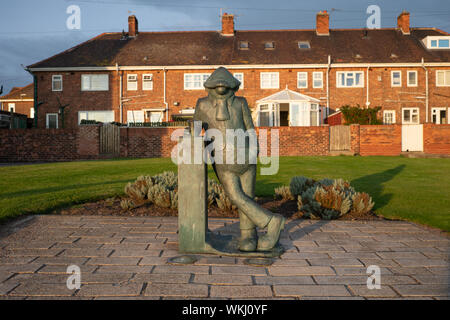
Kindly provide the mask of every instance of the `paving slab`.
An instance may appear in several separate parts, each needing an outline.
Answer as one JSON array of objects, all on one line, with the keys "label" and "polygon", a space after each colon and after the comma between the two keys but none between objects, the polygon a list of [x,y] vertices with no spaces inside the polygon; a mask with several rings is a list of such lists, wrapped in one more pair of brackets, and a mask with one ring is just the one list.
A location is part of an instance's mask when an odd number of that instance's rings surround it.
[{"label": "paving slab", "polygon": [[[287,251],[279,258],[273,260],[272,266],[260,267],[246,265],[243,258],[196,255],[197,261],[191,265],[169,265],[167,259],[181,254],[177,250],[177,217],[122,217],[38,215],[26,220],[13,221],[0,227],[0,299],[76,299],[80,300],[125,299],[145,300],[176,299],[293,299],[449,299],[449,237],[435,231],[409,222],[393,221],[332,221],[290,220],[281,236],[281,242]],[[209,228],[225,234],[239,234],[238,219],[209,218]],[[73,291],[66,287],[68,265],[78,265],[81,270],[81,288]],[[368,265],[380,266],[381,289],[367,289]]]}]

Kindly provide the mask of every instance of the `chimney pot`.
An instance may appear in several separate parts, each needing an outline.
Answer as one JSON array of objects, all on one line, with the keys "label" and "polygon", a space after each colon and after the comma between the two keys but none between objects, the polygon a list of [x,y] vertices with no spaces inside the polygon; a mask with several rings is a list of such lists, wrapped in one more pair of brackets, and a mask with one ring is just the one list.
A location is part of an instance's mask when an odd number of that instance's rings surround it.
[{"label": "chimney pot", "polygon": [[398,16],[397,21],[397,27],[401,30],[404,35],[409,35],[410,33],[410,13],[406,11],[404,11]]},{"label": "chimney pot", "polygon": [[224,36],[234,36],[234,15],[225,13],[222,16],[222,30],[221,34]]},{"label": "chimney pot", "polygon": [[138,22],[137,18],[133,15],[132,15],[128,17],[128,23],[129,29],[128,33],[129,37],[136,37],[138,34]]},{"label": "chimney pot", "polygon": [[316,16],[316,34],[322,36],[328,36],[329,34],[329,15],[327,11],[325,9],[324,11],[320,11]]}]

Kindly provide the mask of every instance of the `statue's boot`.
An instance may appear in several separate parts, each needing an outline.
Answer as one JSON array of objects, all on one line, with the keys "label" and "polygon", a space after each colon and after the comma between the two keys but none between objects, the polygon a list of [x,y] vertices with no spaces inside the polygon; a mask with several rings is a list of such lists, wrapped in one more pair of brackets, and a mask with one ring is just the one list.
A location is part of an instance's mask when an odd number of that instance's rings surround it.
[{"label": "statue's boot", "polygon": [[285,222],[286,219],[282,216],[277,214],[272,217],[267,226],[267,233],[263,236],[259,238],[257,246],[257,251],[269,251],[274,248],[278,241],[280,236],[281,230],[285,229],[284,228]]},{"label": "statue's boot", "polygon": [[239,250],[243,251],[250,252],[256,251],[257,245],[257,235],[256,228],[252,228],[254,229],[241,229],[241,236],[239,244]]}]

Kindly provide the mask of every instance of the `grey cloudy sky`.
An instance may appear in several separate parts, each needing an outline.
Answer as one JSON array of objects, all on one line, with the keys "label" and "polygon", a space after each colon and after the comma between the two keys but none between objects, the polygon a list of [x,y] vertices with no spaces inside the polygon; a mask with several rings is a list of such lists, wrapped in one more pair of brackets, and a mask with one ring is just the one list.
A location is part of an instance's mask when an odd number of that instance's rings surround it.
[{"label": "grey cloudy sky", "polygon": [[[4,84],[4,93],[9,91],[12,86],[22,86],[31,82],[33,78],[21,67],[37,62],[89,39],[103,32],[127,30],[127,18],[130,13],[135,14],[139,21],[139,30],[144,31],[206,30],[220,30],[219,16],[221,11],[235,14],[236,29],[313,29],[315,25],[315,14],[321,10],[329,10],[331,28],[365,28],[368,15],[365,11],[369,5],[378,5],[381,10],[381,28],[395,27],[398,14],[404,9],[411,13],[411,26],[416,27],[435,27],[448,32],[450,28],[450,1],[446,0],[409,1],[405,0],[390,1],[360,0],[315,0],[311,1],[295,0],[229,0],[225,1],[211,0],[192,0],[188,1],[176,0],[83,0],[77,1],[59,0],[0,0],[0,84]],[[69,16],[66,12],[69,5],[78,5],[81,10],[81,30],[67,30],[66,21]]]}]

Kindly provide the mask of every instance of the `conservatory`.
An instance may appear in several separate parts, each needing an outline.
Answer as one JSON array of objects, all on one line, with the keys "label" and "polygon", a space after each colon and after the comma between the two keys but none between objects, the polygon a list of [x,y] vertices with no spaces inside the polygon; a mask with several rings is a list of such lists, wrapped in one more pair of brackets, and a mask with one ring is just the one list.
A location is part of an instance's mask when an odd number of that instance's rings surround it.
[{"label": "conservatory", "polygon": [[256,120],[257,126],[263,127],[282,126],[319,126],[321,123],[321,112],[319,105],[320,101],[317,99],[291,90],[287,88],[286,89],[259,100],[256,103]]}]

